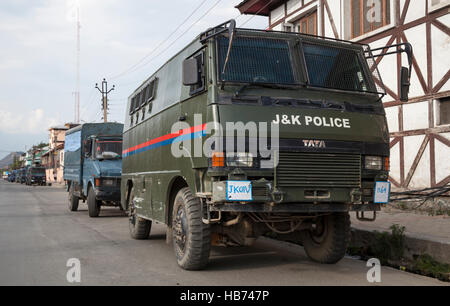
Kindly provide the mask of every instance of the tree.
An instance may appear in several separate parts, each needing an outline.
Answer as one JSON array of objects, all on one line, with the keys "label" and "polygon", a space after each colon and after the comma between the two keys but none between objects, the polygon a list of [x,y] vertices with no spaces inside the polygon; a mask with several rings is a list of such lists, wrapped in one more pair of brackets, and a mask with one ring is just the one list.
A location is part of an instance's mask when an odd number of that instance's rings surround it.
[{"label": "tree", "polygon": [[20,169],[21,167],[21,163],[18,157],[16,156],[18,155],[14,155],[13,163],[10,165],[10,169],[15,170]]}]

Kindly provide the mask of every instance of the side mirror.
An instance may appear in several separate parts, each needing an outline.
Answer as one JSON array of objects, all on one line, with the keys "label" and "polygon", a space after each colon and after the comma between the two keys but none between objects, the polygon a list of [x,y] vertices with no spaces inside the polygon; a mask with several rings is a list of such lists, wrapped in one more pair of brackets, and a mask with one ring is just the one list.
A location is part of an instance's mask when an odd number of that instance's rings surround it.
[{"label": "side mirror", "polygon": [[401,69],[400,84],[400,88],[401,92],[400,99],[402,102],[407,102],[409,98],[410,78],[409,68],[403,67]]},{"label": "side mirror", "polygon": [[191,58],[184,61],[183,62],[182,73],[182,77],[183,85],[188,86],[196,85],[200,82],[199,73],[198,62],[197,58]]}]

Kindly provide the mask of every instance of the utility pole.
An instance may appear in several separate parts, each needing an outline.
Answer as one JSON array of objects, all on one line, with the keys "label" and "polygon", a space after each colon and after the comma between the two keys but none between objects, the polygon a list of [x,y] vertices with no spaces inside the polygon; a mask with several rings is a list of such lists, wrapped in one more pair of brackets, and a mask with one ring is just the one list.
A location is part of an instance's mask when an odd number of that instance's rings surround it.
[{"label": "utility pole", "polygon": [[102,95],[102,105],[103,113],[104,113],[103,117],[105,124],[108,120],[107,121],[108,109],[108,95],[111,91],[115,90],[115,84],[109,91],[108,88],[108,84],[106,80],[107,79],[103,79],[101,89],[98,87],[98,83],[97,82],[95,88],[99,90],[99,91]]},{"label": "utility pole", "polygon": [[76,89],[74,93],[75,101],[75,123],[80,123],[80,55],[81,51],[80,32],[81,28],[80,15],[80,9],[79,4],[78,4],[75,9],[76,9],[76,21],[77,37],[76,58]]}]

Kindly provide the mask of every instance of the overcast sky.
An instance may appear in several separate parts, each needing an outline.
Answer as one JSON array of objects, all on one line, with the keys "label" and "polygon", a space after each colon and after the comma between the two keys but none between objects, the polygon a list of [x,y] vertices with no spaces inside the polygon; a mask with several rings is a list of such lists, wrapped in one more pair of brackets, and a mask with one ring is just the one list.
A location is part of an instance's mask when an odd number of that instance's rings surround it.
[{"label": "overcast sky", "polygon": [[[80,0],[81,14],[81,119],[86,122],[101,121],[100,93],[94,89],[95,83],[107,77],[111,85],[116,84],[116,90],[110,94],[110,121],[124,122],[126,99],[134,89],[168,59],[200,33],[209,27],[239,16],[239,11],[233,7],[241,0],[174,0],[170,1],[152,0]],[[11,151],[23,151],[42,141],[48,142],[48,127],[74,121],[74,96],[76,77],[76,25],[73,21],[75,0],[0,0],[0,89],[0,159]],[[240,16],[237,20],[238,26],[244,23],[246,27],[267,28],[268,19],[263,17]],[[201,3],[201,8],[157,51],[152,51],[171,34]],[[137,69],[114,79],[152,52]],[[212,7],[213,9],[187,32],[181,35]],[[168,48],[177,38],[176,42]]]}]

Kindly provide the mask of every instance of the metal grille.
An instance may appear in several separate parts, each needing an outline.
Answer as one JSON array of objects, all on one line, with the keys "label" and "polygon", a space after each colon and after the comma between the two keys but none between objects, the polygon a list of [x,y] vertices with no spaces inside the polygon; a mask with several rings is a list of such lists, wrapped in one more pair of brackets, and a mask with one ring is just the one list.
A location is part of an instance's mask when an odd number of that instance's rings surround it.
[{"label": "metal grille", "polygon": [[279,187],[309,187],[313,188],[320,187],[355,188],[361,186],[361,155],[339,154],[322,154],[310,153],[288,152],[281,152],[279,158],[279,163],[277,169],[277,178]]},{"label": "metal grille", "polygon": [[229,60],[225,73],[223,73],[223,69],[227,54],[229,42],[228,37],[223,36],[219,36],[218,41],[219,72],[221,80],[231,82],[266,83],[291,85],[296,84],[293,71],[288,43],[286,40],[238,36],[234,38]]},{"label": "metal grille", "polygon": [[376,92],[374,85],[370,83],[363,68],[358,52],[355,50],[343,48],[339,48],[318,44],[304,43],[303,47],[309,80],[311,86],[343,90],[365,92]]},{"label": "metal grille", "polygon": [[370,71],[375,82],[375,86],[377,90],[377,92],[381,94],[386,95],[386,90],[379,72],[376,61],[370,48],[368,45],[362,45],[366,59]]},{"label": "metal grille", "polygon": [[267,187],[252,187],[252,193],[253,197],[267,197],[268,195],[268,191]]}]

